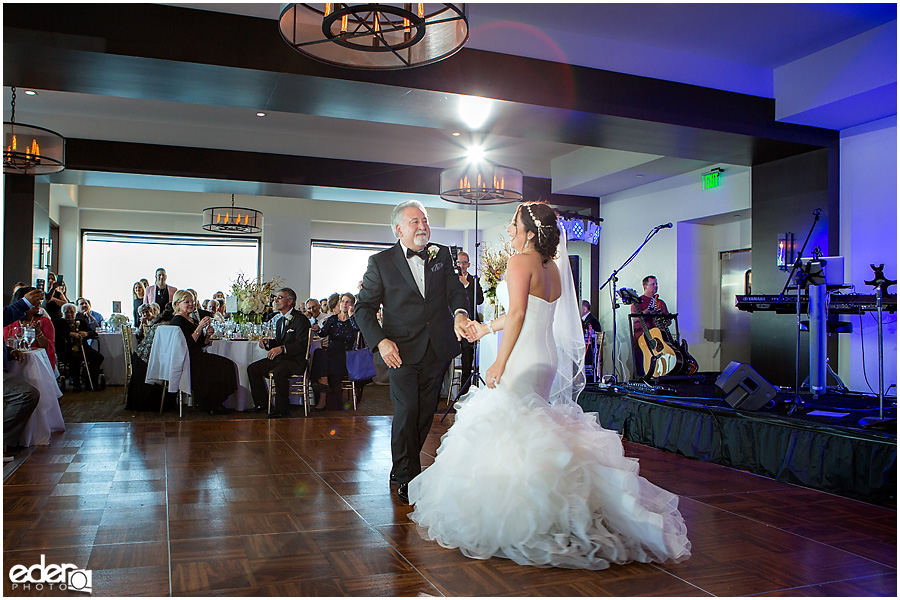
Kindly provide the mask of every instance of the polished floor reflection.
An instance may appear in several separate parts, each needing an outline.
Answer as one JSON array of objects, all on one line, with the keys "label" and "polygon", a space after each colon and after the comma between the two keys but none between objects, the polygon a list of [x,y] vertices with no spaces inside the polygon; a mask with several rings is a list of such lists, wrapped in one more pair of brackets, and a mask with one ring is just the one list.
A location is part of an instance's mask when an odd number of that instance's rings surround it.
[{"label": "polished floor reflection", "polygon": [[[38,447],[3,485],[4,566],[37,564],[43,553],[46,564],[70,563],[93,571],[93,596],[245,595],[258,596],[704,596],[709,595],[896,596],[896,511],[776,482],[761,477],[627,443],[627,454],[640,458],[642,475],[679,495],[693,546],[693,558],[678,565],[625,565],[598,572],[523,567],[502,559],[476,561],[421,539],[407,519],[409,507],[400,503],[388,485],[390,416],[329,416],[273,421],[257,419],[137,423],[74,423],[45,447]],[[451,418],[436,424],[425,450],[432,457]],[[59,591],[13,589],[6,575],[5,596],[59,595]]]}]

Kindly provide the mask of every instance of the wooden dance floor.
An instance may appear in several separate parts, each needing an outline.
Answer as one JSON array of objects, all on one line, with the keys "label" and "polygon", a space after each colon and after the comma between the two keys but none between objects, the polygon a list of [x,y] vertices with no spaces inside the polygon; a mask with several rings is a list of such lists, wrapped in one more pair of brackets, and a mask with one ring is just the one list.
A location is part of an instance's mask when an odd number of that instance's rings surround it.
[{"label": "wooden dance floor", "polygon": [[[626,451],[640,460],[642,475],[679,495],[693,549],[692,559],[677,565],[628,564],[597,572],[523,567],[504,559],[473,560],[420,538],[388,483],[390,418],[381,416],[327,416],[270,421],[264,419],[74,424],[33,453],[3,485],[4,596],[79,595],[75,592],[13,589],[8,574],[13,565],[56,564],[69,563],[92,571],[93,596],[414,596],[705,596],[764,595],[809,596],[897,596],[896,511],[783,483],[627,442]],[[425,451],[432,456],[447,425],[436,424]]]}]

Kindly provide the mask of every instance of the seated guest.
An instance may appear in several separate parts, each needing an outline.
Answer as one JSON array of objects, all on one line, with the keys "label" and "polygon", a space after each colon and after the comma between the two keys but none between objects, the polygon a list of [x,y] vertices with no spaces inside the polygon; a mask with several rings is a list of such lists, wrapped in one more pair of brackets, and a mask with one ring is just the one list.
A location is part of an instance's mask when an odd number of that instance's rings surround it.
[{"label": "seated guest", "polygon": [[144,301],[144,297],[146,290],[141,281],[136,281],[133,286],[133,322],[135,327],[137,327],[139,323],[139,308],[144,304],[148,304]]},{"label": "seated guest", "polygon": [[104,318],[99,313],[92,310],[90,301],[83,297],[79,297],[76,302],[79,312],[79,316],[87,323],[91,330],[95,331],[102,326]]},{"label": "seated guest", "polygon": [[137,329],[135,335],[137,341],[141,342],[147,334],[152,326],[151,323],[154,318],[151,305],[144,303],[137,310],[137,315],[138,319],[136,322]]},{"label": "seated guest", "polygon": [[[19,320],[3,328],[4,340],[12,336],[16,327],[34,327],[35,337],[31,347],[45,349],[52,368],[56,369],[55,334],[54,327],[50,319],[42,315],[40,304],[32,306]],[[31,286],[26,286],[18,289],[13,296],[13,304],[25,297],[27,293],[37,289]]]},{"label": "seated guest", "polygon": [[328,303],[328,298],[323,298],[319,301],[322,314],[324,315],[326,319],[332,314],[329,312]]},{"label": "seated guest", "polygon": [[289,417],[289,377],[303,374],[307,367],[306,354],[310,332],[309,320],[295,308],[296,294],[291,288],[281,288],[275,293],[274,306],[276,313],[273,318],[276,334],[272,340],[259,340],[259,347],[267,351],[267,357],[250,364],[247,368],[248,377],[255,406],[248,410],[259,411],[267,408],[268,399],[265,380],[269,372],[273,373],[275,392],[275,409],[269,416],[273,418]]},{"label": "seated guest", "polygon": [[222,356],[202,352],[203,348],[210,343],[209,338],[213,332],[209,316],[196,320],[191,316],[196,307],[195,297],[187,290],[177,290],[174,295],[175,314],[169,325],[178,326],[183,332],[190,355],[191,367],[191,383],[192,393],[200,406],[211,414],[223,414],[229,412],[223,405],[227,398],[237,390],[236,364],[230,360]]},{"label": "seated guest", "polygon": [[[161,325],[168,325],[174,315],[174,309],[170,303],[163,312],[151,318],[148,322],[149,326],[132,354],[132,376],[128,385],[128,394],[125,410],[143,411],[158,410],[162,393],[162,386],[158,384],[149,384],[145,382],[151,349],[157,328]],[[175,394],[167,394],[166,406],[174,405],[175,399]],[[159,307],[154,303],[147,306],[146,312],[148,317],[154,313],[154,307]]]},{"label": "seated guest", "polygon": [[224,301],[218,300],[214,298],[210,300],[209,309],[211,313],[214,320],[218,322],[222,322],[226,321],[224,310]]},{"label": "seated guest", "polygon": [[328,305],[328,313],[329,317],[332,316],[337,315],[339,311],[338,306],[339,302],[341,298],[341,295],[337,293],[332,293],[329,297],[327,301]]},{"label": "seated guest", "polygon": [[195,309],[192,314],[193,319],[198,321],[205,317],[212,317],[212,313],[201,306],[198,294],[194,289],[189,288],[185,289],[193,295],[195,303]]},{"label": "seated guest", "polygon": [[208,311],[210,310],[209,306],[211,301],[210,299],[204,299],[201,305],[204,310]]},{"label": "seated guest", "polygon": [[44,307],[52,321],[62,318],[61,307],[65,304],[70,302],[66,294],[66,283],[58,279],[50,287],[45,300]]},{"label": "seated guest", "polygon": [[308,298],[305,303],[306,309],[313,331],[318,331],[324,323],[327,317],[322,311],[321,305],[319,301],[313,298]]},{"label": "seated guest", "polygon": [[314,381],[313,387],[317,395],[317,404],[312,410],[341,410],[342,380],[347,373],[345,352],[352,349],[360,331],[352,314],[355,303],[355,296],[349,292],[339,297],[338,313],[329,317],[321,328],[317,335],[328,340],[327,348],[315,350],[310,371]]},{"label": "seated guest", "polygon": [[74,392],[81,392],[83,382],[81,377],[82,366],[86,357],[88,375],[95,390],[100,388],[100,366],[105,358],[88,344],[85,340],[96,339],[97,335],[77,313],[77,308],[74,304],[68,303],[62,306],[63,318],[59,319],[53,323],[56,336],[56,350],[59,363],[67,365],[70,379],[71,378]]},{"label": "seated guest", "polygon": [[[10,359],[22,362],[26,358],[17,350],[11,350],[4,344],[4,367],[3,390],[4,410],[3,419],[4,461],[13,460],[11,456],[7,459],[7,448],[17,447],[19,438],[28,421],[39,402],[40,392],[32,385],[20,377],[7,371],[7,363]],[[5,327],[24,317],[26,312],[33,307],[39,307],[44,293],[34,289],[4,308],[4,314],[3,323]]]},{"label": "seated guest", "polygon": [[226,308],[226,301],[224,297],[220,298],[216,298],[217,302],[218,302],[217,311],[216,311],[223,321],[228,319]]}]

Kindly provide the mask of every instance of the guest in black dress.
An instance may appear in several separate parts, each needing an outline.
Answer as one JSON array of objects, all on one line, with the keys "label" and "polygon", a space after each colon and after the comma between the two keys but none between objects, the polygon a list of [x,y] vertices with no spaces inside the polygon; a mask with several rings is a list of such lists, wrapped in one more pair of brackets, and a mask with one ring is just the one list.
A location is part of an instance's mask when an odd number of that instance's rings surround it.
[{"label": "guest in black dress", "polygon": [[177,290],[174,295],[175,315],[169,324],[180,327],[186,339],[191,361],[191,388],[198,405],[212,414],[222,414],[231,412],[222,405],[225,401],[237,388],[237,365],[232,361],[219,355],[204,353],[203,348],[209,344],[209,337],[213,332],[211,318],[207,316],[196,322],[191,316],[196,307],[195,297],[188,290]]},{"label": "guest in black dress", "polygon": [[314,381],[313,387],[317,394],[317,404],[312,410],[342,410],[342,380],[347,373],[346,360],[346,351],[353,349],[359,333],[359,329],[352,314],[355,303],[355,295],[348,293],[342,295],[337,303],[337,313],[327,318],[317,334],[320,338],[327,338],[327,346],[316,350],[313,355],[311,367],[311,374]]},{"label": "guest in black dress", "polygon": [[135,327],[137,327],[139,323],[139,309],[144,303],[144,296],[146,291],[143,285],[139,280],[133,284],[133,322]]},{"label": "guest in black dress", "polygon": [[[67,303],[62,306],[63,318],[56,319],[53,323],[56,337],[55,346],[57,357],[57,364],[67,365],[69,377],[71,377],[74,391],[81,392],[83,383],[89,390],[93,384],[93,390],[101,389],[99,377],[101,364],[105,358],[90,346],[85,340],[96,339],[97,335],[77,313],[77,307],[73,304]],[[87,358],[87,372],[91,382],[82,381],[82,366]]]},{"label": "guest in black dress", "polygon": [[44,307],[52,322],[63,318],[61,307],[70,302],[66,295],[66,283],[57,279],[51,287],[46,296]]}]

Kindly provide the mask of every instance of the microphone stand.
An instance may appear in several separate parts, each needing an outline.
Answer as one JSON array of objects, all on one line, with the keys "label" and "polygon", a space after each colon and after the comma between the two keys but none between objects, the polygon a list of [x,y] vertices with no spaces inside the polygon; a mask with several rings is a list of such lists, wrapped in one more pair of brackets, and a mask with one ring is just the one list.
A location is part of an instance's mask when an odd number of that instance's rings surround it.
[{"label": "microphone stand", "polygon": [[617,327],[616,310],[619,306],[616,297],[617,274],[629,264],[639,253],[655,234],[664,227],[658,226],[653,228],[640,245],[624,262],[621,266],[613,270],[610,276],[600,287],[598,291],[602,291],[606,285],[612,282],[611,295],[613,318],[612,372],[612,384],[618,383],[616,374],[617,364],[617,347],[618,343],[617,336]]},{"label": "microphone stand", "polygon": [[788,415],[792,415],[801,409],[799,374],[800,363],[801,313],[801,290],[803,286],[804,274],[800,268],[802,256],[817,222],[820,218],[822,210],[818,208],[813,211],[814,216],[814,220],[803,244],[795,260],[787,279],[779,296],[778,300],[781,301],[796,271],[797,273],[797,298],[796,302],[797,320],[797,334],[795,350],[795,378],[794,395],[791,408],[788,412]]}]

